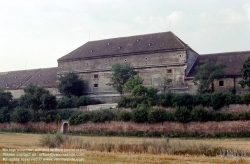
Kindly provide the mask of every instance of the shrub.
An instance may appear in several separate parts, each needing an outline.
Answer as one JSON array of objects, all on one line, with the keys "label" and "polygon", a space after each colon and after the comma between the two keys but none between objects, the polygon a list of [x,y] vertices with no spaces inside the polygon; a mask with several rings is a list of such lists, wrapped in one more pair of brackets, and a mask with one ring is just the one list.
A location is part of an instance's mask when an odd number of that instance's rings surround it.
[{"label": "shrub", "polygon": [[89,114],[86,112],[82,112],[84,113],[80,113],[72,115],[69,119],[69,124],[75,125],[76,124],[84,123],[88,121],[89,121]]},{"label": "shrub", "polygon": [[76,105],[77,107],[84,106],[91,104],[91,99],[88,97],[81,96],[81,98],[80,96],[76,102]]},{"label": "shrub", "polygon": [[118,120],[125,121],[130,121],[132,116],[130,115],[132,115],[130,111],[124,110],[123,110],[119,112],[118,115]]},{"label": "shrub", "polygon": [[32,111],[29,109],[24,108],[20,107],[16,107],[18,108],[15,108],[13,113],[11,115],[11,121],[21,123],[25,123],[31,120],[32,120]]},{"label": "shrub", "polygon": [[231,94],[233,93],[228,93],[226,94],[225,103],[227,106],[231,104],[241,104],[241,100],[242,101],[240,96],[239,95]]},{"label": "shrub", "polygon": [[186,107],[181,107],[177,108],[174,114],[175,120],[179,122],[185,123],[191,121],[191,114],[190,110]]},{"label": "shrub", "polygon": [[41,146],[45,146],[51,148],[53,148],[58,147],[64,143],[68,140],[68,137],[64,136],[60,133],[55,133],[57,134],[49,134],[42,136],[42,137],[39,141]]},{"label": "shrub", "polygon": [[207,93],[203,94],[197,94],[192,97],[194,98],[193,101],[194,101],[193,105],[196,106],[202,105],[203,106],[209,107],[211,103],[211,94]]},{"label": "shrub", "polygon": [[175,121],[174,115],[173,112],[167,111],[166,110],[166,114],[165,117],[166,121]]},{"label": "shrub", "polygon": [[242,95],[241,99],[242,97],[242,103],[247,104],[245,105],[249,105],[250,103],[250,93],[249,93]]},{"label": "shrub", "polygon": [[197,106],[195,107],[194,107],[192,111],[191,112],[191,113],[193,120],[198,121],[207,121],[208,119],[208,112],[204,109],[205,108],[201,106]]},{"label": "shrub", "polygon": [[166,116],[167,114],[165,109],[153,109],[149,111],[148,116],[148,121],[149,123],[162,122],[162,123],[166,120]]},{"label": "shrub", "polygon": [[225,105],[226,97],[223,93],[219,92],[215,93],[214,92],[211,96],[211,106],[214,107],[212,108],[216,110],[224,106]]},{"label": "shrub", "polygon": [[0,109],[0,121],[1,123],[5,122],[9,122],[10,120],[10,112],[8,108],[6,107],[4,107]]},{"label": "shrub", "polygon": [[132,115],[132,121],[140,123],[145,122],[149,121],[148,120],[148,113],[150,109],[146,106],[144,105],[140,105],[138,108],[134,109],[133,108]]},{"label": "shrub", "polygon": [[192,106],[194,101],[193,100],[193,96],[189,94],[185,94],[187,93],[183,94],[176,94],[173,100],[174,107],[175,106],[179,107],[181,106],[185,106],[190,109],[191,109]]},{"label": "shrub", "polygon": [[150,88],[147,88],[146,94],[147,104],[148,106],[152,106],[159,105],[159,101],[158,103],[159,99],[157,94],[158,90],[158,89],[152,87],[148,87]]},{"label": "shrub", "polygon": [[89,113],[90,117],[90,120],[93,122],[100,122],[111,121],[116,120],[116,111],[108,109],[104,109],[106,110],[101,110],[93,111]]},{"label": "shrub", "polygon": [[169,107],[173,106],[173,99],[175,96],[173,93],[169,92],[168,93],[162,94],[159,95],[160,103],[161,106],[165,107]]},{"label": "shrub", "polygon": [[238,119],[236,115],[232,113],[223,111],[224,112],[215,112],[215,117],[214,115],[215,121],[228,121],[237,120]]},{"label": "shrub", "polygon": [[78,98],[74,96],[70,97],[69,99],[69,97],[65,97],[61,99],[58,100],[57,104],[57,108],[60,109],[72,108],[76,108],[78,106],[76,106]]}]

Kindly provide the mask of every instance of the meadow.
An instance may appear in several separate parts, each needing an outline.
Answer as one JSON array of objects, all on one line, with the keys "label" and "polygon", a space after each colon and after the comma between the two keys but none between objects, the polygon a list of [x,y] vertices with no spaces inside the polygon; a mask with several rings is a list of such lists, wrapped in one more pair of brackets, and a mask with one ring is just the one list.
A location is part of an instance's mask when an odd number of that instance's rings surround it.
[{"label": "meadow", "polygon": [[[17,163],[84,163],[93,164],[97,163],[108,164],[112,163],[115,164],[129,163],[144,164],[151,163],[163,164],[167,163],[172,164],[177,163],[184,164],[207,163],[205,164],[224,163],[232,164],[235,163],[250,163],[249,155],[250,149],[250,139],[245,138],[237,139],[239,138],[223,139],[206,139],[184,138],[147,138],[125,137],[117,137],[75,136],[63,136],[64,140],[66,138],[65,142],[57,146],[58,150],[54,151],[55,149],[44,146],[41,141],[48,138],[51,135],[37,134],[13,133],[0,133],[0,146],[1,150],[0,155],[0,159],[2,163],[16,163],[18,162],[3,161],[4,155],[3,157],[4,150],[9,149],[18,150],[25,154],[25,150],[30,149],[36,150],[41,149],[45,149],[45,151],[39,151],[39,153],[48,153],[53,154],[57,153],[57,157],[63,159],[63,154],[58,156],[61,153],[66,153],[62,150],[72,150],[66,152],[69,153],[74,153],[74,150],[81,150],[78,155],[82,160],[81,162],[73,161],[33,161],[23,161]],[[242,157],[230,156],[220,156],[223,149],[226,150],[246,150],[246,156]]]}]

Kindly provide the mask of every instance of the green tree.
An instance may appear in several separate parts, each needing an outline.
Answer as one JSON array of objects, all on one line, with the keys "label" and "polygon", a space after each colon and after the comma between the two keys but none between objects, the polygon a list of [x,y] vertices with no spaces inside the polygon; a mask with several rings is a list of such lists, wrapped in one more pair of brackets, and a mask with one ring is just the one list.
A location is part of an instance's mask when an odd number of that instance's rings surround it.
[{"label": "green tree", "polygon": [[12,100],[12,96],[13,97],[11,93],[9,92],[5,92],[2,90],[0,90],[0,108],[4,107],[8,107],[10,104]]},{"label": "green tree", "polygon": [[82,79],[81,80],[77,74],[71,72],[60,76],[58,79],[59,81],[58,88],[59,92],[63,94],[65,96],[69,97],[74,96],[78,96],[78,97],[82,95],[84,90],[84,81]]},{"label": "green tree", "polygon": [[198,92],[200,93],[213,92],[214,90],[214,80],[217,79],[221,78],[225,74],[223,70],[225,67],[225,65],[223,63],[219,62],[214,63],[214,62],[208,60],[204,60],[200,62],[203,64],[201,65],[196,67],[195,69],[197,73],[196,74],[194,78],[194,82],[196,85],[199,84]]},{"label": "green tree", "polygon": [[37,112],[40,109],[44,110],[44,111],[57,108],[56,107],[56,97],[50,94],[49,91],[44,88],[40,86],[34,85],[30,84],[32,85],[28,85],[24,90],[25,94],[23,95],[19,98],[19,102],[20,106],[25,107],[23,108],[28,108],[32,109]]},{"label": "green tree", "polygon": [[241,73],[242,71],[242,79],[239,83],[243,89],[244,88],[246,87],[244,86],[248,86],[249,88],[249,92],[250,90],[250,57],[248,57],[242,64]]},{"label": "green tree", "polygon": [[116,91],[122,95],[123,95],[125,86],[125,84],[129,79],[130,78],[136,75],[137,75],[137,71],[129,64],[121,64],[117,63],[113,65],[112,64],[111,73],[112,71],[112,76],[110,78],[110,83],[106,84],[112,86],[113,86]]},{"label": "green tree", "polygon": [[128,91],[132,91],[135,87],[136,86],[144,84],[143,83],[143,79],[138,75],[130,77],[126,83],[125,84],[125,90]]}]

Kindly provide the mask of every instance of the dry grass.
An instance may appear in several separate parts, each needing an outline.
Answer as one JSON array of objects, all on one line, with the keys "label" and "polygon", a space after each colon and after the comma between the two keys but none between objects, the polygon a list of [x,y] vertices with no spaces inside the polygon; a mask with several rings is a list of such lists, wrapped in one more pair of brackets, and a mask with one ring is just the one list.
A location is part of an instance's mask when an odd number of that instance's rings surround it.
[{"label": "dry grass", "polygon": [[[85,145],[89,150],[84,152],[84,157],[85,161],[81,163],[95,164],[96,163],[108,164],[112,163],[121,164],[123,163],[150,164],[154,163],[159,164],[167,163],[172,164],[197,164],[199,163],[214,164],[228,163],[226,164],[246,163],[250,163],[250,159],[248,158],[241,159],[231,158],[223,158],[218,156],[192,155],[171,155],[163,153],[155,153],[160,150],[154,150],[154,146],[159,147],[158,144],[162,143],[164,139],[158,138],[140,138],[130,137],[132,138],[124,137],[93,137],[71,136],[71,139],[66,142],[64,146],[70,148],[70,146]],[[177,150],[184,147],[188,147],[195,150],[205,145],[204,149],[216,147],[225,147],[230,148],[247,149],[250,153],[250,140],[246,139],[177,139],[172,139],[168,142],[168,146],[175,146],[174,149]],[[0,133],[0,148],[20,148],[18,149],[27,148],[39,148],[39,140],[42,136],[38,134],[30,134]],[[141,153],[140,152],[136,153],[127,151],[121,151],[122,147],[117,146],[119,145],[148,145],[147,152]],[[96,149],[94,145],[99,145],[103,145],[103,152],[95,150]],[[116,145],[116,147],[109,152],[110,145]],[[70,163],[68,162],[63,162],[52,162],[55,163]],[[70,162],[71,164],[76,163],[74,162]],[[209,145],[209,147],[205,146]]]}]

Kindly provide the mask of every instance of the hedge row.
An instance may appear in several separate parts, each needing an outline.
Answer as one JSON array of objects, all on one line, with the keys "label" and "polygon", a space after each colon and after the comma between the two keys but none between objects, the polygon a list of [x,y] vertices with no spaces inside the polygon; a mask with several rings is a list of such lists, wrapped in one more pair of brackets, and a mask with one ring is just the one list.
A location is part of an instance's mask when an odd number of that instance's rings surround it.
[{"label": "hedge row", "polygon": [[199,94],[193,95],[185,93],[186,94],[176,94],[169,92],[168,93],[162,94],[157,94],[148,96],[134,97],[124,97],[118,100],[118,105],[119,107],[132,108],[136,108],[138,105],[143,104],[147,106],[152,106],[173,107],[178,107],[185,106],[189,109],[199,105],[209,107],[210,105],[214,109],[216,110],[226,105],[235,104],[249,104],[250,102],[250,93],[241,96],[230,93],[223,93],[219,92],[208,94]]},{"label": "hedge row", "polygon": [[76,112],[73,110],[61,109],[63,110],[52,110],[48,112],[34,112],[33,110],[24,108],[22,107],[18,107],[13,110],[10,110],[6,107],[0,109],[0,121],[1,123],[6,122],[11,122],[25,123],[30,121],[35,122],[41,121],[48,122],[52,122],[59,121],[63,119],[70,119],[68,118]]},{"label": "hedge row", "polygon": [[173,121],[185,123],[192,121],[199,121],[203,122],[208,121],[222,121],[245,120],[250,120],[250,112],[233,113],[224,111],[219,112],[219,111],[210,110],[210,111],[206,110],[201,106],[197,106],[192,109],[191,110],[185,107],[179,107],[172,111],[167,111],[164,109],[153,109],[142,105],[137,108],[131,111],[125,110],[103,110],[87,112],[76,113],[70,116],[69,121],[70,124],[77,124],[84,123],[88,121],[96,122],[115,121],[131,121],[139,123],[143,123],[145,122],[152,123],[168,121]]}]

